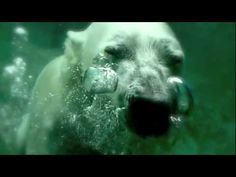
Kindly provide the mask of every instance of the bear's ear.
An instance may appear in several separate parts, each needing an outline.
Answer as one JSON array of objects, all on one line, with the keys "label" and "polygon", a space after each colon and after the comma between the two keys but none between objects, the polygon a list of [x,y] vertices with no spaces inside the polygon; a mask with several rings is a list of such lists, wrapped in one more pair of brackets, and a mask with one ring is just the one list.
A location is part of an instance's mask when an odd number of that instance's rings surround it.
[{"label": "bear's ear", "polygon": [[76,32],[72,31],[68,31],[67,34],[67,38],[65,42],[65,56],[71,61],[68,61],[72,64],[78,63],[79,59],[80,60],[84,43],[85,43],[87,37],[86,32],[87,31]]}]

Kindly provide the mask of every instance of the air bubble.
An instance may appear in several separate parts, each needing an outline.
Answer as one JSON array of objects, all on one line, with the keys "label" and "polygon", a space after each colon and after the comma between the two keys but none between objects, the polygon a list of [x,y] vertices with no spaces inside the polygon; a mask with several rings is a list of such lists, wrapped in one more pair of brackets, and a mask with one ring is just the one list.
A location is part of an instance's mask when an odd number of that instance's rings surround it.
[{"label": "air bubble", "polygon": [[28,33],[26,29],[22,27],[19,26],[15,28],[14,31],[15,35],[24,40],[28,40]]},{"label": "air bubble", "polygon": [[171,114],[170,119],[173,125],[177,128],[179,128],[180,127],[182,123],[182,119],[181,116],[177,115],[172,115]]},{"label": "air bubble", "polygon": [[53,97],[55,95],[53,93],[49,92],[49,96]]}]

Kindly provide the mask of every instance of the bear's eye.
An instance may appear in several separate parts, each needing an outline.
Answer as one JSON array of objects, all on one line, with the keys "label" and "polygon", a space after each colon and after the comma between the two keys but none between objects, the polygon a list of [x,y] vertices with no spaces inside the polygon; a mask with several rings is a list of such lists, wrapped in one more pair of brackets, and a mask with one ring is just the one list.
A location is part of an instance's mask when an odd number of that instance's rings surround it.
[{"label": "bear's eye", "polygon": [[107,46],[104,50],[104,52],[112,57],[117,59],[125,57],[125,56],[127,53],[127,48],[123,45],[118,45],[116,46]]},{"label": "bear's eye", "polygon": [[174,66],[175,65],[181,65],[183,63],[184,59],[184,54],[179,44],[175,41],[168,39],[163,39],[158,42],[158,53],[159,57],[163,59],[166,64]]}]

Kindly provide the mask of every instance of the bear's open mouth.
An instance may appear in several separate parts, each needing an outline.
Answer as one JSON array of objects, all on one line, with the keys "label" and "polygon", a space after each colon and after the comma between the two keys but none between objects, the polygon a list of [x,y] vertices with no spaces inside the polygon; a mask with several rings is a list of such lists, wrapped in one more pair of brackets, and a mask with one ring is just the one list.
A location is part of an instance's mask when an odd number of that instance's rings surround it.
[{"label": "bear's open mouth", "polygon": [[170,119],[169,119],[171,112],[170,106],[167,103],[163,102],[156,102],[148,100],[144,98],[134,98],[132,99],[131,99],[126,113],[127,123],[128,127],[137,134],[142,137],[153,136],[160,136],[165,134],[168,132],[170,125]]},{"label": "bear's open mouth", "polygon": [[190,90],[186,83],[181,79],[176,77],[172,77],[168,79],[168,83],[171,91],[171,102],[167,101],[154,100],[141,97],[133,97],[127,101],[129,102],[126,113],[127,124],[130,129],[140,136],[143,137],[153,136],[158,137],[167,134],[172,124],[178,127],[181,122],[183,117],[190,114],[193,106],[193,98]]}]

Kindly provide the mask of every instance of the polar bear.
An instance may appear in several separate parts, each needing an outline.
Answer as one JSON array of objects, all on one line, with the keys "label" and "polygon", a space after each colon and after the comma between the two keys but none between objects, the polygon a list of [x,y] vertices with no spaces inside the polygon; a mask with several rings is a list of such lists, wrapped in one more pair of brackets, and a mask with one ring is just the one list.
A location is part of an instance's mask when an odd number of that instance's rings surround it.
[{"label": "polar bear", "polygon": [[28,113],[25,117],[19,132],[19,141],[26,154],[128,154],[143,153],[138,147],[150,137],[154,138],[167,134],[170,127],[170,123],[174,115],[185,114],[190,110],[189,105],[179,109],[179,91],[184,82],[180,78],[184,57],[184,52],[174,33],[165,22],[149,23],[136,23],[92,23],[86,30],[77,32],[73,31],[68,31],[63,55],[50,62],[43,70],[38,78],[34,87]]}]

